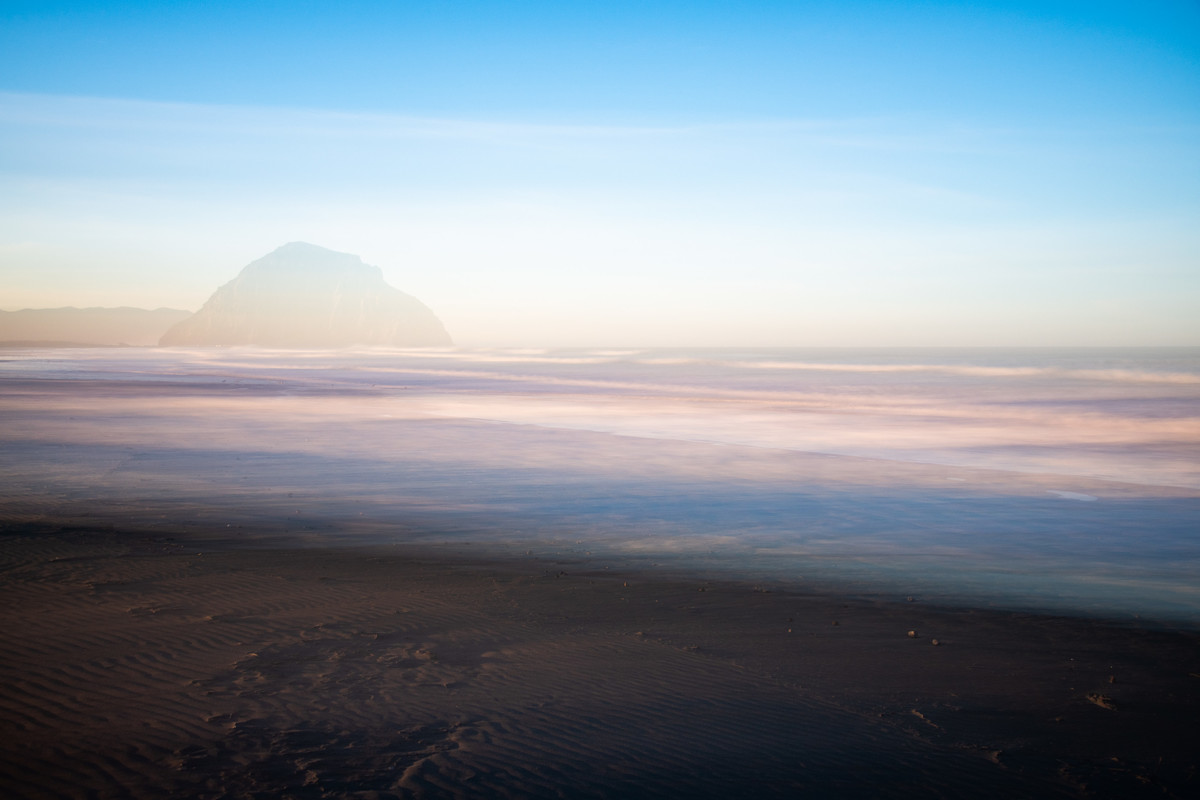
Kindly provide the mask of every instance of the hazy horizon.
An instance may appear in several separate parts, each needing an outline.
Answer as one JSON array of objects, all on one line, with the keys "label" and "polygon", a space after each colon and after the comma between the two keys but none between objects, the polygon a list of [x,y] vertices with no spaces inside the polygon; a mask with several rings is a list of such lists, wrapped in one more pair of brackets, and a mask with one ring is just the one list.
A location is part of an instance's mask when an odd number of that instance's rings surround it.
[{"label": "hazy horizon", "polygon": [[132,3],[8,3],[0,14],[0,308],[123,307],[195,309],[246,265],[287,242],[304,241],[357,256],[381,268],[388,283],[430,305],[458,342],[468,346],[1190,346],[1200,344],[1200,212],[1200,10],[1185,2],[1133,8],[1117,4],[762,4],[733,10],[720,4],[608,4],[601,8],[475,3],[450,9],[420,4],[285,5],[179,4],[148,14]]}]

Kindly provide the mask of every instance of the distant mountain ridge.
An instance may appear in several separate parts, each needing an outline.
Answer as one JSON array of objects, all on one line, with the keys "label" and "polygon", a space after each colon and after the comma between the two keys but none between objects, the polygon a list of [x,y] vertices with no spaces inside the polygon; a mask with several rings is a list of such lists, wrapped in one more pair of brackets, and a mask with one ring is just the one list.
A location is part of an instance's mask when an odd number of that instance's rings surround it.
[{"label": "distant mountain ridge", "polygon": [[218,288],[199,311],[171,326],[158,342],[164,346],[258,345],[272,347],[342,347],[352,345],[407,346],[448,346],[453,342],[440,320],[419,300],[388,285],[378,267],[365,264],[358,256],[331,250],[303,242],[292,242],[247,265],[234,279]]},{"label": "distant mountain ridge", "polygon": [[39,346],[154,346],[169,327],[192,315],[189,311],[168,308],[146,309],[127,307],[92,307],[86,308],[62,307],[45,309],[25,309],[14,311],[0,311],[0,343]]}]

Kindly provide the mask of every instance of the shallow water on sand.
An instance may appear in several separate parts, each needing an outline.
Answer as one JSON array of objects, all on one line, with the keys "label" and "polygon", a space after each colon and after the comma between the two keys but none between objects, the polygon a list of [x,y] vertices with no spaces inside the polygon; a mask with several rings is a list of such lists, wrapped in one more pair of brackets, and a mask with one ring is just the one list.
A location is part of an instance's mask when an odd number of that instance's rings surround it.
[{"label": "shallow water on sand", "polygon": [[915,593],[977,603],[1123,616],[1137,614],[1200,626],[1200,349],[1098,350],[451,350],[302,352],[235,349],[7,350],[0,357],[0,519],[5,525],[98,523],[140,527],[202,526],[321,539],[462,541],[516,550],[541,548],[582,558],[626,558],[789,581],[847,583],[863,593]]}]

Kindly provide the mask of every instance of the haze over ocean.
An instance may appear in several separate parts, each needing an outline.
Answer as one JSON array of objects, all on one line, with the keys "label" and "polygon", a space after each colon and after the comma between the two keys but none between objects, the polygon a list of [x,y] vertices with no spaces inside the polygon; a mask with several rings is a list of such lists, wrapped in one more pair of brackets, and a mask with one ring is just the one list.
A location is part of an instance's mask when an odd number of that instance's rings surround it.
[{"label": "haze over ocean", "polygon": [[1193,348],[1018,350],[655,349],[328,351],[178,348],[161,350],[10,351],[3,364],[5,507],[11,521],[34,521],[47,514],[137,528],[243,525],[248,537],[296,535],[343,543],[437,541],[519,552],[523,546],[658,560],[689,568],[877,594],[921,592],[959,602],[1133,618],[1134,614],[1195,626],[1200,618],[1199,567],[1200,472],[1194,456],[1200,446],[1200,352]]}]

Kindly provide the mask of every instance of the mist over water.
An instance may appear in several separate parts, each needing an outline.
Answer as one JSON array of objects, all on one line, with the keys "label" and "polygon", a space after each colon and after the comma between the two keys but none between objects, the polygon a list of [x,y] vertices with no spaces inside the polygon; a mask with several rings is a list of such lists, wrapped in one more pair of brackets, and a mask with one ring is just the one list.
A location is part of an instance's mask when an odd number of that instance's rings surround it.
[{"label": "mist over water", "polygon": [[[921,462],[1056,473],[1200,488],[1200,467],[1195,456],[1198,439],[1200,372],[1195,350],[1146,350],[1135,351],[845,350],[709,351],[651,351],[586,354],[543,353],[456,354],[431,357],[430,361],[505,364],[507,374],[490,376],[494,381],[530,384],[505,395],[501,389],[475,397],[444,397],[427,407],[434,413],[634,435]],[[593,394],[585,403],[577,400],[579,393]]]},{"label": "mist over water", "polygon": [[9,350],[0,361],[2,513],[8,525],[87,523],[150,529],[227,528],[231,536],[283,536],[353,542],[440,542],[598,564],[612,558],[810,586],[839,584],[863,592],[1122,616],[1137,614],[1200,626],[1200,349],[940,350],[636,350],[387,350],[179,349]]}]

